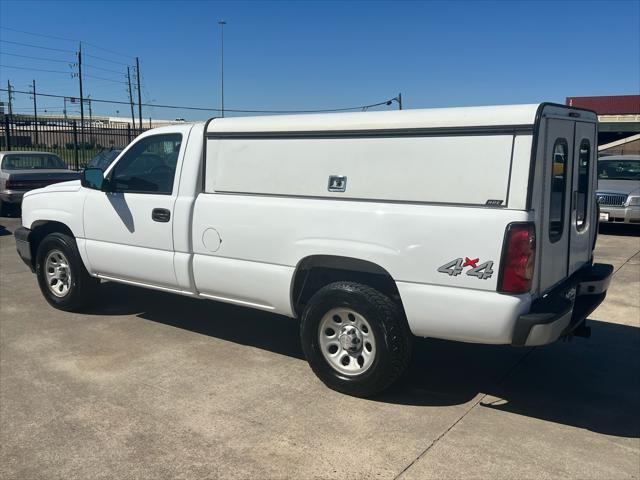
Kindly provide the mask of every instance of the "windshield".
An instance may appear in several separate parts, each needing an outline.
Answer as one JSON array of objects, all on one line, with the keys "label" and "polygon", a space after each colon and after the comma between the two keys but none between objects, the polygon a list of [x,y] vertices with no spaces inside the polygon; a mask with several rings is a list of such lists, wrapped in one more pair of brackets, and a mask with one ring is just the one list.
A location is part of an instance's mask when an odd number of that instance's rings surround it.
[{"label": "windshield", "polygon": [[87,167],[90,168],[99,168],[103,170],[106,170],[108,166],[112,163],[122,150],[116,149],[110,150],[104,150],[99,153],[89,161]]},{"label": "windshield", "polygon": [[1,167],[3,170],[46,169],[67,169],[67,167],[63,161],[56,155],[50,154],[28,153],[30,154],[11,154],[5,155],[2,161]]},{"label": "windshield", "polygon": [[598,160],[598,179],[621,180],[640,180],[640,160]]}]

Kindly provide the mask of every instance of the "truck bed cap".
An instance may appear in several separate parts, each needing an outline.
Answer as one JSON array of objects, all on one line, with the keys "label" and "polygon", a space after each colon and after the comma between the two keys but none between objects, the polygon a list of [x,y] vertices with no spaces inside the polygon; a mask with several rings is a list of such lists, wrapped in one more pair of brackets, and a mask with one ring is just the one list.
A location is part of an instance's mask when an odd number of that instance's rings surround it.
[{"label": "truck bed cap", "polygon": [[495,126],[532,126],[535,121],[536,113],[540,104],[523,104],[521,105],[485,106],[475,107],[451,108],[413,109],[398,111],[362,112],[292,115],[284,115],[218,118],[208,123],[206,133],[213,134],[225,132],[261,132],[353,130],[418,128],[445,128]]}]

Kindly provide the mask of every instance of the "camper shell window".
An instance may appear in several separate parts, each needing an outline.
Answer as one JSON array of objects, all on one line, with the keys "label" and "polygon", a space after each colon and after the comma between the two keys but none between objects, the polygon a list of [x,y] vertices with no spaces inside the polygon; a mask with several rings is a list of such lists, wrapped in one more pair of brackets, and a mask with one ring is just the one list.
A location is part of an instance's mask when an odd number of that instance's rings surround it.
[{"label": "camper shell window", "polygon": [[552,169],[549,208],[549,240],[554,243],[561,239],[563,233],[565,212],[565,202],[567,178],[568,141],[564,138],[559,138],[555,141],[552,153]]}]

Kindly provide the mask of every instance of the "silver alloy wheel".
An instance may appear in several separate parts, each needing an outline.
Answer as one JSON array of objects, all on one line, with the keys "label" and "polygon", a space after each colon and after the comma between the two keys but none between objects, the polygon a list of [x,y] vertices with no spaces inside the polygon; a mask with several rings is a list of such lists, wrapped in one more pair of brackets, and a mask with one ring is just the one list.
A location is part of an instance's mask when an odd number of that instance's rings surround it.
[{"label": "silver alloy wheel", "polygon": [[330,366],[343,375],[353,376],[361,374],[370,368],[375,358],[376,350],[376,343],[372,328],[364,316],[349,308],[335,308],[328,311],[322,318],[319,325],[319,343],[323,356]]},{"label": "silver alloy wheel", "polygon": [[65,297],[69,292],[71,284],[71,270],[66,256],[59,250],[51,250],[48,254],[45,260],[45,272],[48,288],[56,297]]}]

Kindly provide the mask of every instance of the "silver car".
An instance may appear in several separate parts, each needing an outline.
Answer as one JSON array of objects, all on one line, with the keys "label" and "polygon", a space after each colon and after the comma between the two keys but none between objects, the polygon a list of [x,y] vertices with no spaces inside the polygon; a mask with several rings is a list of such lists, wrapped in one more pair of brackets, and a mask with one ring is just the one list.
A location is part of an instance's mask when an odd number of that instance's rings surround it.
[{"label": "silver car", "polygon": [[596,194],[600,210],[600,221],[633,224],[640,224],[640,155],[618,155],[598,158],[598,186]]},{"label": "silver car", "polygon": [[71,171],[57,155],[48,152],[26,151],[0,151],[0,215],[5,214],[6,207],[11,204],[17,205],[21,203],[25,192],[59,182],[79,179],[78,172]]}]

